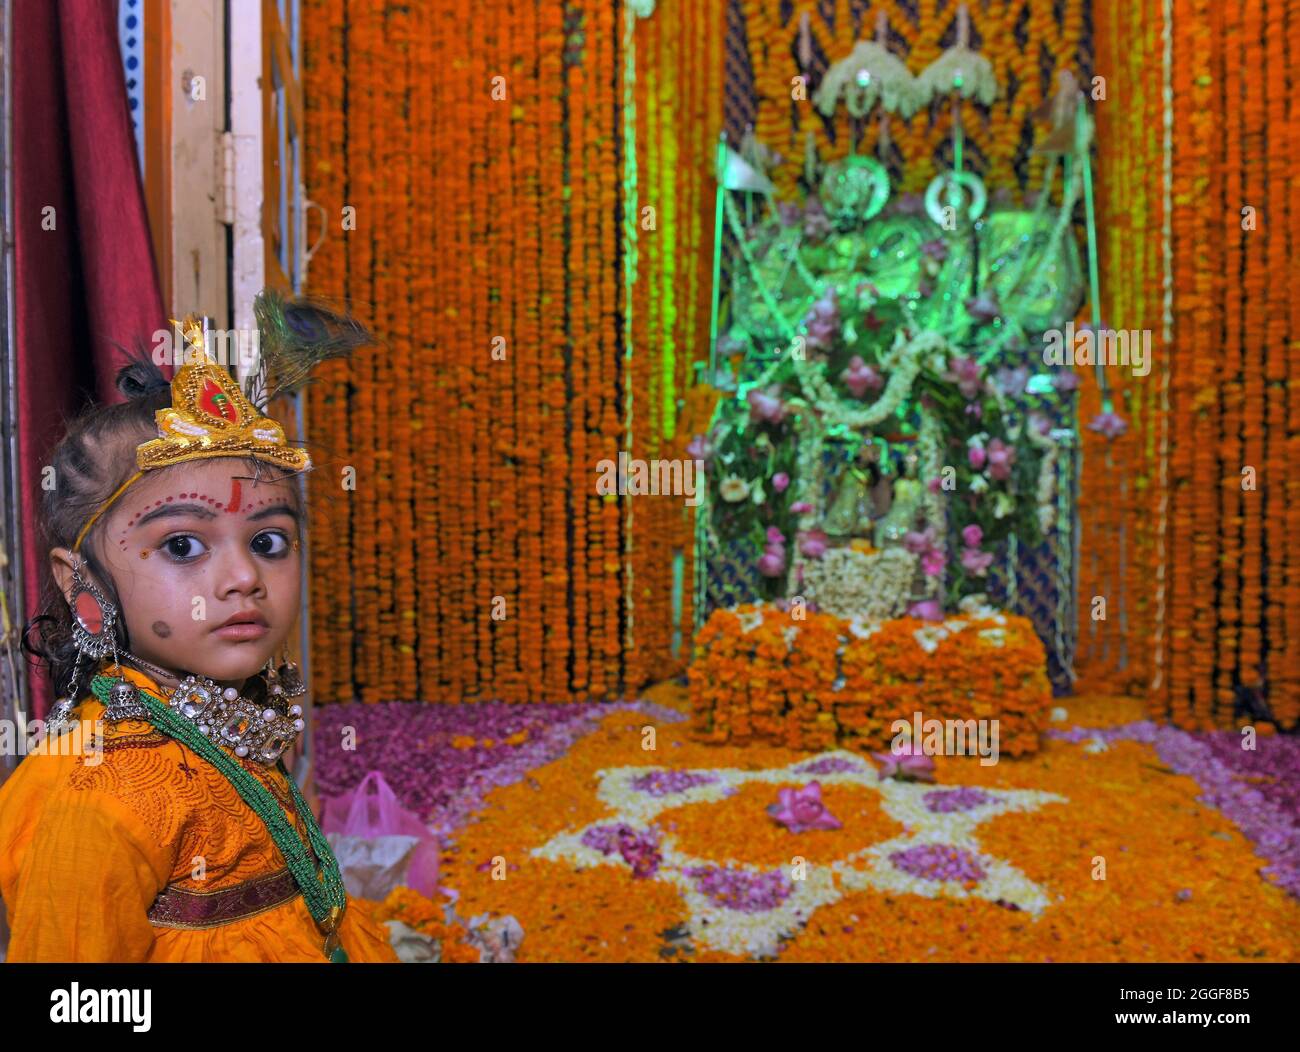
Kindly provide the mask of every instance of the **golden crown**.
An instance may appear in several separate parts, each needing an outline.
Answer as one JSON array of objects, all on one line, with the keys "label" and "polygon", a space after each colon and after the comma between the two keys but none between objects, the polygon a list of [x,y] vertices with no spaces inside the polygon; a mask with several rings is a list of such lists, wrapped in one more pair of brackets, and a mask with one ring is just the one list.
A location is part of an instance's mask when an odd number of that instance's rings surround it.
[{"label": "golden crown", "polygon": [[312,466],[307,450],[289,445],[281,425],[258,409],[253,399],[267,406],[274,397],[293,394],[309,382],[312,368],[324,360],[343,357],[372,340],[368,331],[353,319],[309,300],[287,297],[273,289],[266,289],[254,300],[261,354],[258,369],[249,379],[248,395],[222,366],[208,356],[202,323],[192,316],[179,325],[186,345],[185,360],[170,382],[172,405],[154,413],[160,437],[141,443],[136,450],[137,469],[89,518],[75,538],[72,551],[78,551],[93,526],[129,487],[148,471],[187,461],[213,457],[247,456],[297,472]]},{"label": "golden crown", "polygon": [[142,472],[190,460],[220,456],[245,455],[298,472],[311,466],[307,450],[290,446],[280,423],[262,414],[247,398],[229,373],[207,355],[201,326],[193,319],[187,319],[182,329],[189,346],[186,363],[179,368],[171,382],[172,405],[155,413],[160,437],[141,444],[136,451],[137,466]]}]

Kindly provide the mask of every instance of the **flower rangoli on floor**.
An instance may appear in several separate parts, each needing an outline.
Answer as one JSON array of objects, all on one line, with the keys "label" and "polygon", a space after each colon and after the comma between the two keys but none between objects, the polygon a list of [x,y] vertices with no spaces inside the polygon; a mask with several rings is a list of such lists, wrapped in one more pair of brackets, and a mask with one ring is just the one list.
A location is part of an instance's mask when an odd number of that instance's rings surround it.
[{"label": "flower rangoli on floor", "polygon": [[[974,834],[981,823],[1000,814],[1032,812],[1049,803],[1068,803],[1065,797],[1042,791],[927,784],[882,779],[872,763],[851,752],[833,751],[783,767],[769,769],[616,767],[599,770],[597,796],[613,813],[601,820],[556,836],[530,853],[535,857],[570,864],[579,869],[607,865],[626,868],[631,877],[667,882],[679,890],[688,908],[691,937],[710,948],[740,955],[776,956],[782,940],[794,934],[818,908],[834,903],[848,893],[870,890],[928,897],[983,898],[1037,917],[1052,903],[1046,892],[1010,863],[984,853]],[[823,786],[848,785],[876,791],[883,812],[903,827],[903,834],[864,846],[829,864],[793,862],[800,854],[800,835],[790,834],[790,865],[764,867],[696,856],[683,851],[672,831],[659,828],[655,819],[665,811],[689,805],[721,802],[751,783],[771,783],[773,801],[780,786],[803,786],[815,781]],[[755,815],[755,821],[772,821],[767,815]]]}]

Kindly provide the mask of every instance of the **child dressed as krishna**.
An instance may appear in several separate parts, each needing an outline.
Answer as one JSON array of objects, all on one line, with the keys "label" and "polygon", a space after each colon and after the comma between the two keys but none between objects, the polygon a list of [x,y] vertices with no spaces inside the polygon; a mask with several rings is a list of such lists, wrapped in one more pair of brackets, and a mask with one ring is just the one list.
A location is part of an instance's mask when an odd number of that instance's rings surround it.
[{"label": "child dressed as krishna", "polygon": [[[204,350],[201,329],[186,323],[190,351],[170,383],[148,358],[125,367],[116,380],[127,402],[96,408],[74,422],[52,457],[55,487],[44,494],[43,521],[49,549],[49,604],[29,628],[28,648],[43,660],[60,694],[41,743],[0,789],[0,886],[11,930],[8,960],[18,962],[395,962],[384,928],[349,903],[336,859],[282,759],[304,729],[297,668],[282,657],[301,599],[300,534],[306,516],[296,477],[311,466],[307,451],[290,445],[281,426],[262,411],[272,398],[300,387],[314,363],[369,341],[352,320],[267,292],[256,301],[263,362],[250,391],[266,393],[258,406]],[[62,739],[84,743],[83,748],[59,748]]]}]

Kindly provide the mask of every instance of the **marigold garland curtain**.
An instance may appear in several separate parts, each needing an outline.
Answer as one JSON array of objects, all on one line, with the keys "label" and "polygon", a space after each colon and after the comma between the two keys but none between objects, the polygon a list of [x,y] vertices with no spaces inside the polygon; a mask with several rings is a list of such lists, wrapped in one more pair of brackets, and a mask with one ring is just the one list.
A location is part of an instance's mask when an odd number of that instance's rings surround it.
[{"label": "marigold garland curtain", "polygon": [[[312,482],[319,543],[312,546],[314,685],[321,700],[609,697],[681,671],[690,655],[693,522],[680,499],[658,498],[605,499],[593,493],[596,464],[623,451],[642,459],[682,457],[693,434],[706,426],[713,398],[692,383],[691,361],[707,357],[715,146],[723,127],[736,143],[751,121],[760,140],[786,154],[785,180],[800,166],[805,133],[811,127],[824,160],[848,153],[848,137],[795,110],[789,94],[802,16],[809,15],[814,75],[873,29],[875,13],[862,3],[723,0],[698,5],[666,0],[633,27],[633,110],[625,108],[624,8],[596,0],[562,3],[489,1],[471,8],[437,0],[389,7],[339,0],[303,0],[309,195],[333,217],[355,207],[356,228],[332,233],[312,261],[313,290],[344,299],[390,341],[326,372],[309,405],[313,435],[332,436],[339,466],[355,467],[357,489],[340,494],[337,471],[318,471]],[[968,162],[992,181],[1027,186],[1042,166],[1028,155],[1035,107],[1053,91],[1055,66],[1087,65],[1088,11],[1084,0],[1029,0],[973,10],[974,36],[1012,91],[987,113],[970,110]],[[956,8],[942,0],[890,1],[890,40],[918,71],[953,41]],[[950,137],[947,110],[893,125],[892,165],[906,190],[925,186]],[[621,208],[638,205],[629,332],[622,263],[629,244]],[[872,150],[879,127],[870,123],[858,148]],[[505,360],[491,358],[495,337],[504,340]]]},{"label": "marigold garland curtain", "polygon": [[[347,301],[388,343],[323,371],[309,406],[310,427],[326,446],[313,481],[313,687],[321,700],[421,698],[435,702],[497,697],[517,701],[616,696],[683,667],[690,645],[691,519],[682,497],[638,498],[629,530],[626,500],[596,494],[597,465],[625,450],[642,459],[682,457],[700,406],[689,390],[690,363],[708,344],[713,141],[721,124],[722,6],[667,3],[634,27],[630,81],[622,9],[603,1],[378,4],[304,0],[308,192],[333,218],[354,207],[355,230],[333,230],[312,261],[311,290]],[[622,148],[633,131],[638,201],[656,212],[656,230],[637,229],[638,278],[632,287],[632,331],[624,332],[622,201],[628,192]],[[338,468],[355,468],[356,490],[340,492]],[[623,124],[625,84],[635,103],[635,126]],[[674,555],[687,600],[674,605]]]},{"label": "marigold garland curtain", "polygon": [[[1152,330],[1153,366],[1145,378],[1110,369],[1117,386],[1116,409],[1130,421],[1127,433],[1114,441],[1085,433],[1080,640],[1093,680],[1148,694],[1151,713],[1193,731],[1257,721],[1265,706],[1282,729],[1300,726],[1300,403],[1300,277],[1292,253],[1292,228],[1300,214],[1300,103],[1293,38],[1300,23],[1300,3],[1253,0],[1231,5],[1207,0],[1102,0],[1096,4],[1099,69],[1110,71],[1112,101],[1097,105],[1102,216],[1103,314],[1109,327]],[[1105,621],[1089,616],[1092,596],[1109,598]],[[1083,417],[1097,411],[1096,387],[1087,385]]]},{"label": "marigold garland curtain", "polygon": [[[877,6],[887,13],[890,48],[919,70],[953,41],[956,9],[948,0],[665,3],[635,28],[636,202],[655,206],[660,228],[638,234],[631,335],[623,331],[620,202],[630,200],[624,181],[622,8],[598,2],[379,5],[310,0],[304,3],[311,195],[331,209],[357,207],[358,230],[328,240],[312,266],[318,290],[349,298],[393,343],[336,370],[312,397],[313,424],[347,437],[360,481],[347,501],[322,473],[331,545],[315,545],[314,640],[325,698],[602,697],[678,670],[687,653],[671,644],[690,619],[674,622],[672,559],[680,551],[690,582],[690,522],[672,501],[642,500],[629,528],[619,503],[593,497],[594,463],[621,450],[630,418],[633,456],[679,456],[711,406],[686,371],[707,349],[713,149],[721,127],[737,142],[751,122],[759,140],[788,156],[781,179],[792,180],[810,129],[823,159],[845,155],[849,137],[789,100],[802,49],[815,75],[874,29]],[[1113,440],[1084,428],[1079,593],[1080,671],[1117,688],[1151,692],[1152,711],[1187,727],[1230,725],[1239,687],[1260,687],[1283,727],[1300,722],[1300,477],[1300,402],[1288,390],[1300,371],[1300,297],[1289,247],[1300,125],[1289,41],[1300,20],[1296,2],[1217,5],[1210,0],[1025,0],[971,5],[973,43],[990,58],[1007,94],[987,110],[966,106],[967,161],[992,187],[1036,185],[1033,111],[1052,93],[1058,68],[1106,78],[1108,98],[1095,100],[1104,323],[1154,332],[1151,375],[1106,374],[1129,431]],[[950,116],[942,109],[891,125],[890,168],[904,189],[919,190],[945,158]],[[1079,419],[1084,426],[1102,407],[1093,376],[1083,376]],[[512,368],[492,371],[492,336],[504,336]],[[496,111],[488,100],[492,76],[504,76],[509,92]],[[860,127],[859,151],[875,148],[879,123]],[[1092,618],[1096,596],[1108,600],[1105,621]],[[1242,227],[1244,205],[1257,209],[1254,230]],[[1258,487],[1241,487],[1248,466]]]}]

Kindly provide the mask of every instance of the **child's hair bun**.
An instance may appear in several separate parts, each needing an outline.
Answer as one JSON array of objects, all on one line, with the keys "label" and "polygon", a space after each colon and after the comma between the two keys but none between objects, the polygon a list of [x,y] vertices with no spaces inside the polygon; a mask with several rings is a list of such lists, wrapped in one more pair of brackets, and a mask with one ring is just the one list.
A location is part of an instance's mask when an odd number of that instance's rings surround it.
[{"label": "child's hair bun", "polygon": [[116,377],[116,387],[125,398],[132,401],[150,397],[160,390],[170,389],[170,383],[157,364],[146,354],[142,353],[137,355],[126,365],[119,370]]}]

